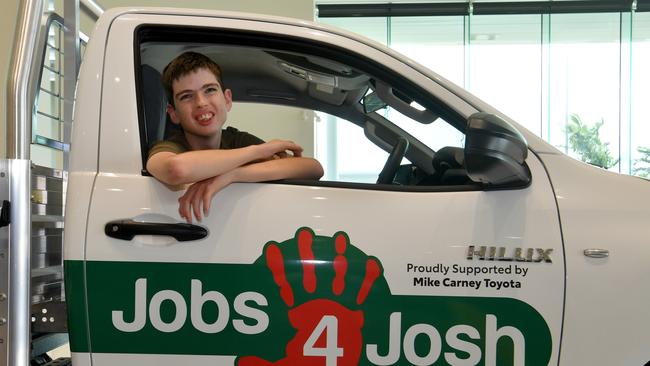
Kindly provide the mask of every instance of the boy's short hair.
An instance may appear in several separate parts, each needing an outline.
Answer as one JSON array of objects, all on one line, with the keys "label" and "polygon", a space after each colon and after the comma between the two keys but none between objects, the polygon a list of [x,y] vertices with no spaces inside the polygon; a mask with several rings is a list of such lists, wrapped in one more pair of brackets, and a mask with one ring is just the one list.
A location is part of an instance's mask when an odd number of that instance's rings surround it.
[{"label": "boy's short hair", "polygon": [[164,68],[162,78],[163,85],[169,103],[174,107],[173,93],[173,89],[172,85],[174,81],[179,79],[184,76],[203,68],[207,69],[214,74],[221,87],[223,88],[222,77],[221,79],[222,73],[220,66],[210,58],[202,54],[195,52],[185,52],[175,58]]}]

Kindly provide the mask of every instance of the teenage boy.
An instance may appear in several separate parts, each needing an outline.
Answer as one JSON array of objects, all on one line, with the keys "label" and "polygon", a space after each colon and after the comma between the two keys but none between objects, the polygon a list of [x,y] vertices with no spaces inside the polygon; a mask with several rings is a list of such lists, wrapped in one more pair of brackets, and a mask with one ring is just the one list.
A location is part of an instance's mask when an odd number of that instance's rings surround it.
[{"label": "teenage boy", "polygon": [[206,56],[198,53],[187,52],[174,59],[164,68],[163,83],[169,101],[167,111],[173,123],[180,126],[180,131],[167,140],[157,143],[150,149],[146,169],[160,181],[171,186],[191,184],[179,201],[179,213],[187,222],[192,222],[192,212],[199,222],[203,215],[208,215],[212,197],[218,192],[233,182],[257,182],[284,179],[319,179],[323,174],[323,168],[317,160],[300,156],[303,148],[291,141],[277,140],[266,142],[254,136],[231,127],[222,129],[232,105],[232,93],[230,89],[223,89],[220,66]]}]

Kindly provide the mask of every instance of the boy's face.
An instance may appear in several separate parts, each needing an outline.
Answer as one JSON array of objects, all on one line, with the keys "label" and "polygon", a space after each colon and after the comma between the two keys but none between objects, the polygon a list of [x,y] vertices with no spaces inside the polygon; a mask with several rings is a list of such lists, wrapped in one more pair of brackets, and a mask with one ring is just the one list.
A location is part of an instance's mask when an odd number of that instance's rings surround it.
[{"label": "boy's face", "polygon": [[229,89],[223,90],[213,73],[205,68],[201,68],[172,82],[173,95],[175,107],[168,105],[167,110],[172,121],[176,124],[180,124],[185,132],[198,137],[209,138],[218,134],[227,118],[227,114],[232,106],[232,95]]}]

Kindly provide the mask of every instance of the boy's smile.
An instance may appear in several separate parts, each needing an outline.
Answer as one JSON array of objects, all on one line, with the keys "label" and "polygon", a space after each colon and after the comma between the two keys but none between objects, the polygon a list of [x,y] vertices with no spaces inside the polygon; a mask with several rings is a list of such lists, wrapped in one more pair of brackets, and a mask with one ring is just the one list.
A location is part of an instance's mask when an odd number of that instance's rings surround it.
[{"label": "boy's smile", "polygon": [[210,112],[209,113],[205,113],[198,115],[194,117],[198,122],[199,124],[204,125],[209,125],[209,124],[214,116],[214,113]]},{"label": "boy's smile", "polygon": [[195,149],[219,148],[222,128],[227,118],[227,114],[230,110],[232,105],[232,95],[229,89],[223,90],[216,77],[212,72],[205,68],[201,68],[196,71],[181,77],[172,83],[173,88],[174,108],[170,104],[167,109],[173,123],[180,124],[190,145]]}]

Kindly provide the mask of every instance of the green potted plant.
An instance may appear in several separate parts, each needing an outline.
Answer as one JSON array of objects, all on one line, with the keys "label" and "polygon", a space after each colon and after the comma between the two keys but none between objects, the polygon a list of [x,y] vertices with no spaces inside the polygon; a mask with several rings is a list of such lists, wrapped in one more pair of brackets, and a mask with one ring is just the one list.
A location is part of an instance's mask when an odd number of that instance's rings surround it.
[{"label": "green potted plant", "polygon": [[608,169],[612,167],[618,163],[618,159],[616,159],[612,156],[608,147],[609,143],[602,142],[599,135],[599,129],[603,126],[604,122],[602,119],[590,127],[585,123],[581,119],[577,114],[572,114],[571,119],[566,128],[569,138],[569,143],[570,147],[578,156],[582,161],[601,168]]}]

